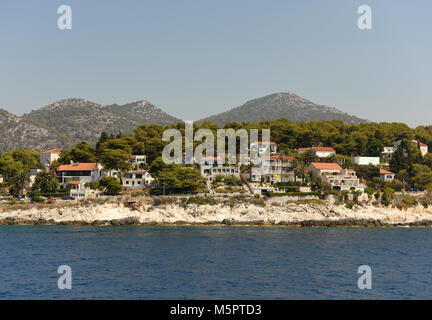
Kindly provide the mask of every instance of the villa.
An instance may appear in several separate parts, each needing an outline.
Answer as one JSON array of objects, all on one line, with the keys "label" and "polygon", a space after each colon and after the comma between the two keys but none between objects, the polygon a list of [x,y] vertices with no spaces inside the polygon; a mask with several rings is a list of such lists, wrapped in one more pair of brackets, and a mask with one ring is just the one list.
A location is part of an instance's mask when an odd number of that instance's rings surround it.
[{"label": "villa", "polygon": [[329,183],[332,187],[334,189],[342,191],[345,190],[349,190],[353,188],[358,191],[364,192],[365,186],[360,183],[360,180],[357,176],[355,170],[351,169],[343,169],[336,163],[315,163],[310,164],[309,170],[313,179],[320,178],[325,182]]},{"label": "villa", "polygon": [[[419,146],[420,151],[423,157],[424,156],[429,152],[428,151],[428,145],[424,143],[417,140],[411,140],[412,143]],[[394,150],[396,150],[400,145],[402,140],[399,140],[395,142],[394,146]]]},{"label": "villa", "polygon": [[141,171],[132,171],[125,173],[121,180],[122,187],[125,189],[139,189],[149,187],[153,184],[155,180],[154,179],[150,174],[148,171],[143,170]]},{"label": "villa", "polygon": [[222,164],[216,163],[220,157],[203,157],[198,164],[201,175],[206,178],[212,181],[215,176],[220,175],[224,175],[226,176],[233,175],[240,178],[240,164]]},{"label": "villa", "polygon": [[50,168],[52,162],[59,159],[61,151],[60,149],[51,149],[40,153],[40,160],[41,164],[47,168]]},{"label": "villa", "polygon": [[77,182],[78,184],[82,184],[94,182],[98,181],[104,177],[105,175],[102,169],[102,165],[99,163],[72,163],[68,165],[60,165],[56,170],[56,175],[60,183],[60,184],[64,185],[70,182]]},{"label": "villa", "polygon": [[358,156],[353,158],[353,163],[359,165],[374,165],[376,166],[380,164],[380,158],[378,157],[370,157]]},{"label": "villa", "polygon": [[255,182],[259,182],[263,180],[266,182],[287,182],[295,180],[294,172],[290,171],[289,168],[292,163],[293,157],[283,156],[279,154],[273,154],[267,157],[263,157],[263,161],[257,167],[253,167],[247,176],[250,180]]},{"label": "villa", "polygon": [[380,175],[380,179],[383,181],[392,181],[394,179],[395,175],[394,173],[383,169],[380,169],[379,173]]},{"label": "villa", "polygon": [[146,155],[133,155],[130,160],[131,164],[132,162],[132,167],[135,168],[139,169],[140,168],[147,163],[146,160]]},{"label": "villa", "polygon": [[335,155],[336,153],[335,149],[334,149],[331,147],[320,147],[312,146],[314,147],[300,148],[296,150],[301,154],[307,151],[313,151],[317,157],[321,158],[319,159],[324,159],[332,155]]}]

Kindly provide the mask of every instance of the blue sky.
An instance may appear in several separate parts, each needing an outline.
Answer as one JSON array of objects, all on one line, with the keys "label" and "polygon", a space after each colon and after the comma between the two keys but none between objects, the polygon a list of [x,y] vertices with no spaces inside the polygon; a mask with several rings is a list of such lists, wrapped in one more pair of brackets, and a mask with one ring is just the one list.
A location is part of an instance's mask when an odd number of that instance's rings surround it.
[{"label": "blue sky", "polygon": [[[70,97],[85,98],[101,104],[124,103],[140,100],[149,100],[169,113],[186,120],[195,120],[238,106],[251,99],[277,92],[293,92],[316,103],[333,106],[352,114],[375,121],[404,122],[412,126],[431,123],[432,110],[431,106],[432,42],[429,37],[432,27],[432,2],[428,0],[407,1],[403,0],[270,0],[266,1],[246,0],[193,0],[101,1],[55,0],[35,1],[1,0],[0,7],[0,107],[19,115],[44,106],[57,100]],[[373,30],[362,31],[357,28],[357,7],[363,4],[371,5],[373,12]],[[66,3],[72,7],[73,30],[60,31],[57,27],[57,7]]]}]

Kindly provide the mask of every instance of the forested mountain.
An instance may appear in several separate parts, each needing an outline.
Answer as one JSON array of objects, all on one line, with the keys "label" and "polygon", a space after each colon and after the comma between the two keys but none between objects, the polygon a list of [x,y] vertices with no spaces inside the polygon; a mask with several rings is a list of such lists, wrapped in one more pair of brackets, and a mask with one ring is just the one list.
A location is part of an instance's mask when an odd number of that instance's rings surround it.
[{"label": "forested mountain", "polygon": [[69,147],[79,141],[87,141],[91,143],[95,143],[103,131],[109,134],[130,133],[140,124],[158,124],[165,125],[181,121],[166,113],[149,102],[141,101],[124,105],[117,105],[103,106],[84,99],[64,99],[19,117],[3,110],[0,114],[1,133],[0,142],[0,151],[25,148],[29,149],[42,150],[46,148],[56,148]]},{"label": "forested mountain", "polygon": [[351,124],[356,124],[367,121],[354,116],[350,115],[337,109],[313,103],[303,98],[291,93],[277,93],[249,101],[238,107],[225,112],[202,119],[199,123],[206,121],[212,122],[222,126],[229,122],[257,122],[265,120],[273,120],[281,118],[286,118],[294,122],[301,121],[308,121],[317,120],[321,121],[338,120]]}]

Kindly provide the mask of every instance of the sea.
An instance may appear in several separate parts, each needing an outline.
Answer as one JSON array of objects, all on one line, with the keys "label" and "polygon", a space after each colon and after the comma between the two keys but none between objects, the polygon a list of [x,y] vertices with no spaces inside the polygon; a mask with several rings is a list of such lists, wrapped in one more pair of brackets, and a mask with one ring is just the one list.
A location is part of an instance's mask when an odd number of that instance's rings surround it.
[{"label": "sea", "polygon": [[432,228],[327,228],[214,226],[0,226],[0,299],[359,299],[432,299]]}]

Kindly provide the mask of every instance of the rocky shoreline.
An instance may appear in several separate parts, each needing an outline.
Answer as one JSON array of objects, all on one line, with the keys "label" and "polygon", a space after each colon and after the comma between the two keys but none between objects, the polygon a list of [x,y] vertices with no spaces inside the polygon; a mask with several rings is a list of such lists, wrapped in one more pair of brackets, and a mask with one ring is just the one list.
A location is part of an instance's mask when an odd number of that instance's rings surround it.
[{"label": "rocky shoreline", "polygon": [[71,205],[43,205],[5,206],[0,209],[0,225],[82,225],[105,226],[130,225],[200,225],[207,226],[216,225],[239,226],[245,225],[256,226],[286,226],[309,227],[340,227],[347,226],[370,227],[432,227],[432,208],[425,208],[421,205],[403,210],[394,208],[378,207],[368,204],[356,205],[351,209],[328,202],[316,203],[302,203],[285,201],[282,196],[278,201],[263,201],[261,205],[250,203],[220,203],[213,205],[186,204],[184,199],[172,199],[163,203],[146,200],[127,202],[88,202]]}]

